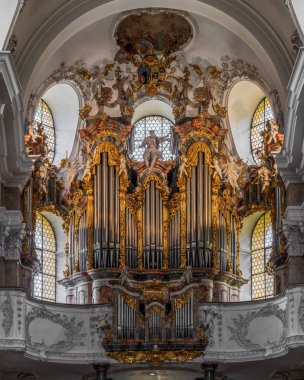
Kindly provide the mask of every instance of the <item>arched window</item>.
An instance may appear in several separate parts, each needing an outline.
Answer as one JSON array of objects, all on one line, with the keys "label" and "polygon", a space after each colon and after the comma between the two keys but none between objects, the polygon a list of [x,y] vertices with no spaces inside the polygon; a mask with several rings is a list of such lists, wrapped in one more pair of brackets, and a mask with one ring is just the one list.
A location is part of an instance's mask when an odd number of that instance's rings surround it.
[{"label": "arched window", "polygon": [[272,230],[271,213],[267,212],[262,215],[257,222],[253,230],[251,246],[252,248],[252,299],[262,299],[272,297],[274,294],[274,282],[273,277],[266,272],[266,266],[271,254],[272,248],[272,240],[273,234]]},{"label": "arched window", "polygon": [[256,109],[253,116],[251,126],[251,134],[250,132],[251,140],[251,148],[253,157],[256,163],[260,165],[260,159],[257,155],[257,151],[262,148],[263,140],[263,136],[260,134],[266,129],[266,122],[274,118],[274,116],[268,99],[265,97],[259,104]]},{"label": "arched window", "polygon": [[171,143],[172,127],[173,123],[168,119],[161,116],[148,116],[141,119],[134,124],[133,147],[132,158],[138,161],[143,161],[144,148],[140,147],[144,139],[149,135],[149,131],[153,130],[158,137],[163,137],[168,136],[168,139],[160,144],[159,150],[162,152],[163,160],[168,160],[174,156],[171,151]]},{"label": "arched window", "polygon": [[40,213],[36,213],[36,222],[34,234],[37,258],[40,263],[40,272],[34,275],[33,280],[33,296],[36,298],[47,301],[55,302],[56,288],[56,262],[55,258],[56,252],[56,245],[54,232],[48,220]]},{"label": "arched window", "polygon": [[35,115],[34,120],[42,124],[44,128],[44,132],[47,137],[46,143],[48,147],[48,157],[50,162],[53,162],[54,158],[55,150],[55,130],[53,118],[51,111],[49,107],[44,100],[40,100],[38,108]]}]

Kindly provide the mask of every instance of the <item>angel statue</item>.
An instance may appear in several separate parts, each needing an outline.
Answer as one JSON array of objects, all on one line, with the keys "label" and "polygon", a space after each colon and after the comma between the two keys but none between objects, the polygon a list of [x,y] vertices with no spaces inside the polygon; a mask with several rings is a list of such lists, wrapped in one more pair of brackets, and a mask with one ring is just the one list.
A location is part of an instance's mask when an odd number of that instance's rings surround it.
[{"label": "angel statue", "polygon": [[212,178],[214,178],[217,173],[219,177],[221,180],[222,178],[222,170],[220,166],[218,158],[215,155],[213,158],[212,164],[210,166],[212,170],[213,168]]},{"label": "angel statue", "polygon": [[127,176],[128,174],[127,167],[127,163],[126,158],[122,153],[120,156],[120,162],[119,171],[117,175],[118,177],[122,175],[123,175]]},{"label": "angel statue", "polygon": [[187,161],[188,161],[185,155],[181,155],[181,162],[179,168],[179,174],[180,178],[184,175],[186,177],[190,176],[189,175],[189,169],[190,167]]},{"label": "angel statue", "polygon": [[227,181],[231,186],[232,187],[234,192],[238,191],[239,192],[240,192],[240,188],[238,182],[238,180],[241,170],[240,166],[234,160],[232,156],[229,156],[228,161],[228,162],[223,164],[223,169],[222,171]]},{"label": "angel statue", "polygon": [[149,136],[147,136],[139,147],[144,147],[145,149],[143,156],[144,160],[145,163],[150,172],[151,172],[155,164],[157,159],[162,159],[162,154],[159,150],[159,144],[165,141],[169,141],[168,135],[163,137],[159,137],[156,135],[154,130],[150,130],[149,132]]}]

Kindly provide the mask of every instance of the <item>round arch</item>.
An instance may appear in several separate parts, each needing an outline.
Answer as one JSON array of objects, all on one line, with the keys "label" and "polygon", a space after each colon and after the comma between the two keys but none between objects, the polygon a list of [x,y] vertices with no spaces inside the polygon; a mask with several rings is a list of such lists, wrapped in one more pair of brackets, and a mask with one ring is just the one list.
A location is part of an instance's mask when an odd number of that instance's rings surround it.
[{"label": "round arch", "polygon": [[[258,55],[263,63],[268,67],[271,72],[282,103],[286,101],[286,87],[292,64],[289,54],[274,30],[252,9],[244,3],[234,4],[230,2],[212,2],[212,6],[197,0],[189,0],[186,5],[183,0],[168,0],[165,6],[194,13],[208,18],[215,21],[230,30],[236,35],[241,36],[246,45]],[[49,23],[39,30],[18,59],[18,68],[25,93],[25,103],[29,98],[31,90],[34,86],[36,75],[54,54],[57,49],[77,32],[87,26],[110,15],[134,9],[159,7],[163,7],[163,2],[159,0],[131,0],[127,2],[120,0],[113,0],[103,4],[86,3],[81,7],[63,7],[53,14]]]},{"label": "round arch", "polygon": [[245,161],[249,161],[250,165],[255,163],[251,150],[251,142],[250,138],[251,134],[251,125],[253,116],[259,103],[266,97],[269,90],[262,88],[261,84],[247,80],[240,80],[235,82],[226,95],[226,99],[225,101],[228,112],[228,117],[226,122],[231,134],[232,139],[235,150],[239,157]]},{"label": "round arch", "polygon": [[53,84],[49,86],[42,86],[37,97],[36,101],[29,113],[29,119],[32,119],[35,111],[40,101],[41,100],[45,101],[51,110],[54,122],[55,130],[55,145],[54,164],[59,166],[61,159],[63,159],[70,155],[77,140],[76,130],[80,127],[81,121],[79,118],[79,110],[82,101],[79,93],[74,86],[69,83],[63,83]]}]

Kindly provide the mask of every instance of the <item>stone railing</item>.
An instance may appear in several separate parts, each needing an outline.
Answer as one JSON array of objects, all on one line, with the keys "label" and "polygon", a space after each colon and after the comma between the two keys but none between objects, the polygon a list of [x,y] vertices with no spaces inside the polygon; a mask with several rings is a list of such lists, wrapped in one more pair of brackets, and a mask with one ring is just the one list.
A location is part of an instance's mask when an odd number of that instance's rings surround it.
[{"label": "stone railing", "polygon": [[[70,305],[46,303],[27,298],[23,289],[0,289],[0,349],[23,351],[27,356],[37,359],[71,363],[103,363],[110,362],[102,345],[103,338],[109,331],[109,326],[113,319],[113,309],[111,305]],[[256,302],[227,303],[217,304],[213,303],[198,305],[198,326],[210,340],[206,350],[205,360],[219,362],[224,361],[235,362],[279,356],[286,352],[289,348],[304,344],[304,286],[294,286],[288,288],[284,294],[275,298]]]}]

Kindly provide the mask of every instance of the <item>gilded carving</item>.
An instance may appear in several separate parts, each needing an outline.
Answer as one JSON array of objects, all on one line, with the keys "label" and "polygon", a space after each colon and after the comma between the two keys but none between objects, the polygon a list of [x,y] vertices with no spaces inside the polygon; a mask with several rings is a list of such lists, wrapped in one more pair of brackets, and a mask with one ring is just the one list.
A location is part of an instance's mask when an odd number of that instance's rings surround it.
[{"label": "gilded carving", "polygon": [[156,348],[149,351],[134,351],[112,352],[108,352],[107,355],[111,358],[118,361],[128,363],[133,363],[137,362],[146,361],[154,365],[158,365],[166,361],[180,362],[189,361],[197,358],[203,355],[205,351],[192,351],[188,350],[170,351],[160,350]]},{"label": "gilded carving", "polygon": [[190,298],[192,297],[192,290],[186,292],[181,295],[174,298],[174,305],[175,309],[180,309],[180,308],[188,303]]}]

